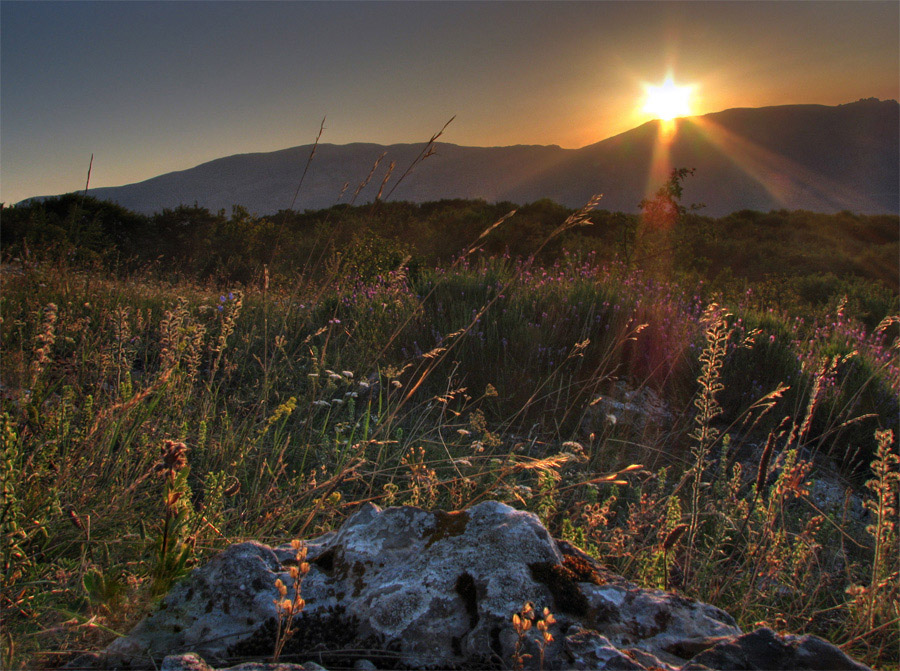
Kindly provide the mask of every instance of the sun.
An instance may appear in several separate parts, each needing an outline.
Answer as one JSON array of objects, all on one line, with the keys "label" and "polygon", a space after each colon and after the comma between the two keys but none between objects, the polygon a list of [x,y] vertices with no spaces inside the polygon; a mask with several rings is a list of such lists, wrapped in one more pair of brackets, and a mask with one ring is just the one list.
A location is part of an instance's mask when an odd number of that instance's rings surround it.
[{"label": "sun", "polygon": [[677,86],[670,75],[665,80],[662,85],[656,86],[645,84],[646,100],[643,111],[661,120],[670,121],[678,117],[692,115],[689,101],[693,86]]}]

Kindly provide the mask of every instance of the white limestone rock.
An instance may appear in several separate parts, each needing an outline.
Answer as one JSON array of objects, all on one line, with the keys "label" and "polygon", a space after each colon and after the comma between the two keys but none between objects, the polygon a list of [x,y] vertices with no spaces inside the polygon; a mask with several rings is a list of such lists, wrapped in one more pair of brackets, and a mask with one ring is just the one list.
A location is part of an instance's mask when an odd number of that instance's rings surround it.
[{"label": "white limestone rock", "polygon": [[[641,589],[610,572],[569,543],[554,540],[535,515],[495,502],[485,502],[463,511],[447,512],[405,507],[382,509],[367,503],[339,529],[306,542],[310,567],[300,589],[306,604],[282,653],[280,666],[265,664],[275,650],[277,578],[292,586],[288,571],[297,554],[289,544],[273,548],[254,542],[232,545],[173,588],[153,614],[91,662],[92,668],[166,668],[170,671],[209,671],[230,666],[235,671],[291,671],[317,663],[325,668],[512,668],[517,647],[527,669],[674,669],[722,643],[742,636],[732,617],[719,609],[671,593]],[[550,628],[554,640],[542,650],[536,626],[520,640],[510,618],[528,601],[539,615],[545,607],[557,618]]]}]

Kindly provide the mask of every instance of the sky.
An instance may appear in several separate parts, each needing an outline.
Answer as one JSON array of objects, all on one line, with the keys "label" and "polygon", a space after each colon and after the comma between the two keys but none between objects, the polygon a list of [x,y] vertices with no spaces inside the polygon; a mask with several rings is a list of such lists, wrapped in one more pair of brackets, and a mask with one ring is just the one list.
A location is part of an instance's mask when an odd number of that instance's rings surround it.
[{"label": "sky", "polygon": [[135,182],[232,154],[271,151],[313,142],[325,116],[322,142],[424,143],[454,115],[441,140],[463,145],[555,144],[573,149],[600,141],[652,119],[642,111],[647,84],[658,85],[670,74],[676,83],[691,86],[691,113],[704,114],[730,108],[802,103],[839,104],[870,97],[900,99],[900,3],[867,1],[594,2],[213,2],[38,2],[1,0],[0,5],[0,202],[13,203],[28,197],[83,190],[92,153],[91,187],[114,186]]}]

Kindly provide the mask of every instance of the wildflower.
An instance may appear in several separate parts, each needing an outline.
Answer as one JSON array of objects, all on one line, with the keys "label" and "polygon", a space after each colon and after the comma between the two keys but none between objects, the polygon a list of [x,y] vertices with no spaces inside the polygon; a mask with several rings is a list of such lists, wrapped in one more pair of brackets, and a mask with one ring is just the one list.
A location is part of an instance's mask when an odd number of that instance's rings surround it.
[{"label": "wildflower", "polygon": [[[186,468],[188,464],[186,454],[188,450],[187,446],[182,442],[177,442],[170,440],[165,440],[162,449],[162,454],[160,463],[155,467],[155,471],[160,473],[170,484],[175,482],[176,473]],[[180,497],[180,492],[175,495]]]},{"label": "wildflower", "polygon": [[187,461],[186,454],[188,447],[182,442],[177,442],[170,440],[166,440],[162,449],[163,454],[162,459],[164,468],[173,471],[179,471],[187,466]]}]

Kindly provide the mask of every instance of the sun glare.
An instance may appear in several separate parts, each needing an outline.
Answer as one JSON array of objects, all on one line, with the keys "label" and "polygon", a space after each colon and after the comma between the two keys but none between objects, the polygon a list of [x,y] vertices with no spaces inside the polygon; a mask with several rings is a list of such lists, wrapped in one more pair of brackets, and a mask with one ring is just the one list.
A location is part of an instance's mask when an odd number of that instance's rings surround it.
[{"label": "sun glare", "polygon": [[671,76],[668,76],[661,86],[656,86],[645,84],[646,100],[643,111],[661,120],[670,121],[678,117],[689,116],[691,112],[689,101],[692,86],[680,86],[675,84]]}]

